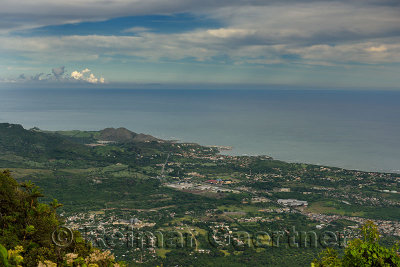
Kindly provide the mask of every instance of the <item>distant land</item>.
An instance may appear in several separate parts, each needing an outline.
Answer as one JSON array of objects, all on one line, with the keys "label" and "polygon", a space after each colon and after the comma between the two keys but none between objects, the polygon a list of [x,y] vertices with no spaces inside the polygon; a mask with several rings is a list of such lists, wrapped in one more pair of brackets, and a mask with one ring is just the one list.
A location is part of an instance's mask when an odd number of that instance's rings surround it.
[{"label": "distant land", "polygon": [[153,137],[153,136],[140,133],[139,134],[122,127],[117,129],[113,128],[107,128],[100,131],[80,131],[76,130],[68,131],[53,131],[55,132],[47,131],[43,131],[37,127],[35,127],[30,130],[34,131],[39,132],[53,133],[64,136],[74,139],[79,139],[87,141],[99,141],[122,142],[146,142],[159,141],[164,142],[166,141]]}]

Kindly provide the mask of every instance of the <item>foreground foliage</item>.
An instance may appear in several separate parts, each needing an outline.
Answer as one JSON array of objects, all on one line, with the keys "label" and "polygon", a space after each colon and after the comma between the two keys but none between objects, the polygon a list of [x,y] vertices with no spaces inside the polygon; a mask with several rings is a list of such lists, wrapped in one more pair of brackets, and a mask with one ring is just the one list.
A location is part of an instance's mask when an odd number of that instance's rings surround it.
[{"label": "foreground foliage", "polygon": [[351,241],[345,251],[343,257],[340,257],[337,251],[331,248],[326,249],[325,251],[321,253],[320,258],[312,263],[312,266],[316,267],[339,266],[380,266],[384,267],[395,266],[400,266],[400,257],[398,244],[391,248],[385,247],[379,244],[380,236],[377,226],[371,222],[367,222],[361,229],[361,238],[358,238]]},{"label": "foreground foliage", "polygon": [[114,256],[107,252],[102,252],[86,243],[78,232],[73,232],[73,238],[70,245],[66,247],[56,246],[52,238],[52,234],[61,224],[56,213],[56,209],[61,206],[55,199],[50,205],[38,202],[38,200],[42,195],[39,188],[30,182],[20,184],[12,178],[9,172],[0,173],[0,262],[0,266],[94,266],[120,266],[115,261]]}]

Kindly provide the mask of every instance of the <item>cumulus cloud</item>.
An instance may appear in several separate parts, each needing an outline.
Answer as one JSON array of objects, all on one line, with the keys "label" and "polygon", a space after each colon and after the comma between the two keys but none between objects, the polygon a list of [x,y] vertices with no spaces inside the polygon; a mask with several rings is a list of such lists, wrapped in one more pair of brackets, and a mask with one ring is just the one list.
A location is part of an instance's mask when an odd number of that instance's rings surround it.
[{"label": "cumulus cloud", "polygon": [[77,71],[73,71],[71,74],[71,77],[76,80],[80,80],[83,76],[83,73]]},{"label": "cumulus cloud", "polygon": [[43,79],[44,73],[39,73],[35,75],[30,78],[34,81],[39,81]]},{"label": "cumulus cloud", "polygon": [[74,80],[78,81],[82,81],[87,82],[92,84],[96,84],[98,83],[103,84],[105,83],[105,79],[103,77],[97,78],[87,67],[85,70],[79,71],[76,70],[71,73],[71,78]]},{"label": "cumulus cloud", "polygon": [[58,68],[53,68],[52,71],[52,73],[56,79],[62,78],[62,77],[65,72],[65,67],[63,66]]},{"label": "cumulus cloud", "polygon": [[46,74],[44,73],[40,73],[29,76],[24,73],[15,78],[9,77],[11,78],[1,78],[0,81],[9,83],[28,82],[57,82],[68,83],[75,82],[73,83],[80,82],[94,84],[104,84],[106,80],[102,77],[98,78],[87,68],[86,68],[81,71],[73,71],[70,75],[66,73],[65,67],[63,66],[61,67],[53,68],[51,73]]}]

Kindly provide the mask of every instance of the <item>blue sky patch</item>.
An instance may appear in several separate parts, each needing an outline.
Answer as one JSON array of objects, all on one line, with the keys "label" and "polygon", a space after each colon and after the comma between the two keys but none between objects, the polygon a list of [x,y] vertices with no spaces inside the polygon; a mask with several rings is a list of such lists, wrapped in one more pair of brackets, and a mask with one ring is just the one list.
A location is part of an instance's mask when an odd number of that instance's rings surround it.
[{"label": "blue sky patch", "polygon": [[[13,35],[22,36],[55,36],[78,35],[115,35],[119,36],[124,35],[134,35],[138,32],[143,31],[148,31],[156,33],[164,33],[168,34],[175,33],[179,33],[204,28],[217,28],[222,26],[222,24],[215,20],[204,17],[195,16],[191,14],[175,14],[173,15],[155,15],[135,16],[114,18],[109,20],[94,22],[85,22],[72,24],[54,25],[27,30],[14,32]],[[128,30],[136,27],[136,32],[135,29],[130,31]]]}]

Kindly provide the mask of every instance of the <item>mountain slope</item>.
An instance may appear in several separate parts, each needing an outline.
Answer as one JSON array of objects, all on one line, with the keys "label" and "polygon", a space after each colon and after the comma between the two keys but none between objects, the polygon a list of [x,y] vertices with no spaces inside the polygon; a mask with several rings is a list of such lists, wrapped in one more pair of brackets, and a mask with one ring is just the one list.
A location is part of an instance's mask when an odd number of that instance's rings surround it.
[{"label": "mountain slope", "polygon": [[90,155],[90,150],[88,147],[69,141],[62,137],[54,134],[49,134],[34,130],[26,130],[20,125],[5,123],[0,123],[0,153],[5,154],[12,154],[26,158],[39,159],[56,159],[61,158],[70,159],[80,157],[86,157]]},{"label": "mountain slope", "polygon": [[102,140],[106,141],[123,142],[137,142],[156,141],[162,141],[150,135],[140,134],[138,134],[129,130],[125,128],[107,128],[101,131],[100,130],[100,134],[99,139]]}]

